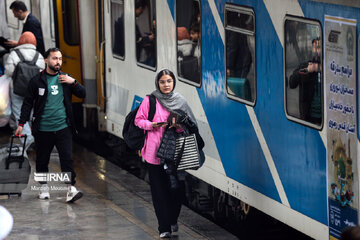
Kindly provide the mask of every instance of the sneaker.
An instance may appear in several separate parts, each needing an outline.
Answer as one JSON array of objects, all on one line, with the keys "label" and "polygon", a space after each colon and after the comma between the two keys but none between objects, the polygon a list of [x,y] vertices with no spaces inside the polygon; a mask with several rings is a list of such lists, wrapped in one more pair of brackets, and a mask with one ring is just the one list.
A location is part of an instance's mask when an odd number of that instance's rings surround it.
[{"label": "sneaker", "polygon": [[178,230],[179,228],[177,223],[173,225],[171,225],[171,231],[174,232],[178,232]]},{"label": "sneaker", "polygon": [[50,199],[49,188],[47,184],[42,184],[40,188],[40,192],[38,196],[40,200],[41,199]]},{"label": "sneaker", "polygon": [[160,238],[171,238],[171,233],[169,232],[164,232],[160,234]]},{"label": "sneaker", "polygon": [[68,191],[67,194],[66,202],[70,203],[74,202],[79,199],[83,196],[83,193],[77,190],[74,186],[70,186]]}]

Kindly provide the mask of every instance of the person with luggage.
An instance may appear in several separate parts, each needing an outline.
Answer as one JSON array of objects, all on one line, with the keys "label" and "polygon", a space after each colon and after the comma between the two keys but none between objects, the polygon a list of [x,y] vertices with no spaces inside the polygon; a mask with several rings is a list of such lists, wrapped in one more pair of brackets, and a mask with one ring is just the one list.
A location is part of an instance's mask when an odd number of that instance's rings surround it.
[{"label": "person with luggage", "polygon": [[153,204],[158,221],[160,238],[171,238],[171,232],[179,231],[177,221],[180,213],[182,201],[184,197],[184,182],[180,183],[180,187],[175,189],[171,189],[169,176],[164,168],[164,164],[161,164],[161,159],[156,156],[164,133],[166,128],[176,128],[177,133],[183,130],[181,126],[175,122],[175,118],[169,119],[170,113],[180,110],[185,113],[192,121],[196,123],[194,115],[184,97],[178,93],[174,92],[176,81],[175,75],[169,69],[163,69],[156,75],[155,82],[156,90],[152,93],[156,98],[156,110],[152,121],[148,120],[149,108],[149,96],[145,97],[138,110],[135,119],[135,123],[138,127],[147,131],[144,144],[141,153],[147,164]]},{"label": "person with luggage", "polygon": [[[36,47],[37,43],[34,34],[30,32],[24,32],[19,39],[18,46],[12,49],[5,63],[5,73],[9,78],[13,78],[14,75],[16,75],[16,71],[19,63],[27,61],[28,62],[34,61],[37,67],[39,72],[45,68],[45,64],[43,56],[36,51]],[[14,84],[12,80],[10,83],[10,96],[11,108],[12,114],[16,121],[13,125],[14,131],[18,124],[18,120],[20,116],[21,108],[24,98],[25,97],[14,92]],[[26,150],[34,141],[29,124],[25,123],[23,130],[23,134],[27,134]],[[20,140],[23,141],[23,139]]]},{"label": "person with luggage", "polygon": [[[17,18],[24,23],[22,33],[28,31],[32,32],[35,36],[36,37],[37,45],[36,50],[42,54],[43,55],[44,55],[45,49],[42,30],[41,25],[38,19],[29,12],[24,2],[20,1],[15,1],[11,3],[10,8],[11,9],[13,13],[15,18]],[[5,44],[6,46],[11,47],[15,47],[19,45],[18,41],[12,40],[8,40]]]},{"label": "person with luggage", "polygon": [[[71,186],[69,186],[66,201],[73,202],[81,198],[83,194],[75,188],[75,179],[76,175],[74,169],[72,157],[72,130],[75,130],[74,120],[72,110],[72,94],[80,98],[85,98],[86,94],[85,88],[72,77],[60,71],[62,63],[62,54],[59,48],[50,48],[45,52],[45,56],[46,69],[31,80],[28,86],[28,91],[24,99],[19,120],[19,125],[16,131],[16,135],[22,135],[24,124],[29,121],[31,110],[34,109],[33,116],[32,132],[35,138],[36,156],[36,173],[47,173],[50,155],[55,145],[59,154],[61,168],[62,172],[71,172]],[[42,184],[39,199],[50,199],[49,188],[45,182],[39,182]]]}]

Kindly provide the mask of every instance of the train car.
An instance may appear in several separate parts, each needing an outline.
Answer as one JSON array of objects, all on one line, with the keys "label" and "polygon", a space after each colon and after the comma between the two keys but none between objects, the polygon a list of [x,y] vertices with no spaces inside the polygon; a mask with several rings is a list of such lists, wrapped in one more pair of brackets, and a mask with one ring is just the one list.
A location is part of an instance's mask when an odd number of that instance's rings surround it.
[{"label": "train car", "polygon": [[359,225],[359,164],[360,154],[359,131],[359,89],[358,70],[360,5],[357,1],[323,0],[200,0],[149,0],[139,1],[109,0],[77,1],[53,0],[56,31],[56,45],[63,49],[64,56],[72,68],[67,71],[80,79],[87,89],[88,95],[84,102],[79,104],[79,115],[85,128],[96,125],[97,129],[121,137],[125,116],[140,103],[143,98],[154,90],[154,79],[157,72],[165,67],[174,71],[178,79],[176,90],[185,96],[194,112],[205,144],[206,161],[199,170],[187,173],[207,184],[189,184],[194,192],[192,201],[211,201],[217,215],[224,216],[229,211],[247,213],[249,205],[315,239],[339,239],[340,233],[345,227]]}]

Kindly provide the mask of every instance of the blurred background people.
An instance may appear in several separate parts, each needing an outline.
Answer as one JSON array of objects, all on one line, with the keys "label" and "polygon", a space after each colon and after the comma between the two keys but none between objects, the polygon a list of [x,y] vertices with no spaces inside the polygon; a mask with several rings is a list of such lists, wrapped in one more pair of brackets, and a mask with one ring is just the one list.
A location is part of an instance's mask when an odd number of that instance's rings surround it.
[{"label": "blurred background people", "polygon": [[[30,13],[27,8],[24,2],[20,1],[14,1],[10,6],[15,18],[17,18],[24,23],[22,33],[28,31],[32,32],[35,36],[37,44],[36,49],[39,52],[43,55],[45,53],[45,49],[44,45],[43,36],[41,25],[37,18]],[[10,47],[15,47],[19,45],[18,41],[12,40],[8,40],[5,44]]]},{"label": "blurred background people", "polygon": [[[27,31],[22,34],[18,42],[18,46],[12,49],[5,63],[5,73],[8,77],[12,78],[14,72],[16,67],[21,60],[15,50],[19,50],[25,61],[32,61],[37,53],[36,46],[37,44],[36,39],[33,33]],[[18,119],[20,118],[21,108],[24,98],[23,96],[18,95],[14,93],[13,88],[13,83],[11,80],[10,87],[10,91],[11,107],[13,118],[15,122],[9,124],[15,129],[18,124]],[[26,148],[28,148],[34,141],[29,124],[27,122],[24,126],[23,134],[26,134],[28,137],[26,142]],[[45,62],[43,57],[40,53],[36,62],[36,66],[38,66],[39,70],[43,70],[45,67]]]},{"label": "blurred background people", "polygon": [[139,26],[139,17],[143,14],[146,7],[148,7],[145,0],[136,0],[135,4],[136,26],[136,52],[137,62],[142,63],[150,66],[155,67],[155,37],[156,39],[155,33],[156,23],[154,19],[153,18],[152,24],[152,28],[150,32],[142,33]]}]

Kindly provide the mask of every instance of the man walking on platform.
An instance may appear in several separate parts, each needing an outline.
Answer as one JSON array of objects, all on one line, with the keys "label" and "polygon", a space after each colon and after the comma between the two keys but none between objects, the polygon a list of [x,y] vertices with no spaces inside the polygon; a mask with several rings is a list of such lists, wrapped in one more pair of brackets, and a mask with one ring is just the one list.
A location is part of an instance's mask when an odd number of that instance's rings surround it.
[{"label": "man walking on platform", "polygon": [[[33,78],[29,83],[27,92],[21,110],[19,125],[16,131],[15,135],[21,135],[23,130],[23,125],[29,120],[31,111],[34,107],[32,130],[35,139],[36,155],[36,173],[47,173],[50,155],[55,145],[59,154],[61,168],[62,172],[71,172],[71,185],[67,194],[66,202],[73,202],[81,198],[83,194],[74,187],[76,174],[75,175],[72,157],[72,132],[75,128],[72,110],[72,94],[80,98],[85,98],[86,93],[84,87],[73,78],[66,74],[60,71],[62,63],[62,54],[59,48],[51,48],[46,51],[44,56],[46,65],[46,69]],[[43,184],[39,196],[40,199],[50,199],[49,189],[46,182],[39,182]]]},{"label": "man walking on platform", "polygon": [[[45,51],[45,50],[41,25],[37,18],[30,13],[27,8],[24,2],[20,1],[14,1],[10,6],[10,8],[13,12],[15,18],[17,18],[22,21],[23,21],[24,25],[23,28],[22,33],[29,31],[33,33],[35,35],[37,44],[36,50],[42,54],[43,56]],[[14,40],[10,40],[4,43],[8,46],[11,47],[16,47],[18,44],[18,42]]]}]

